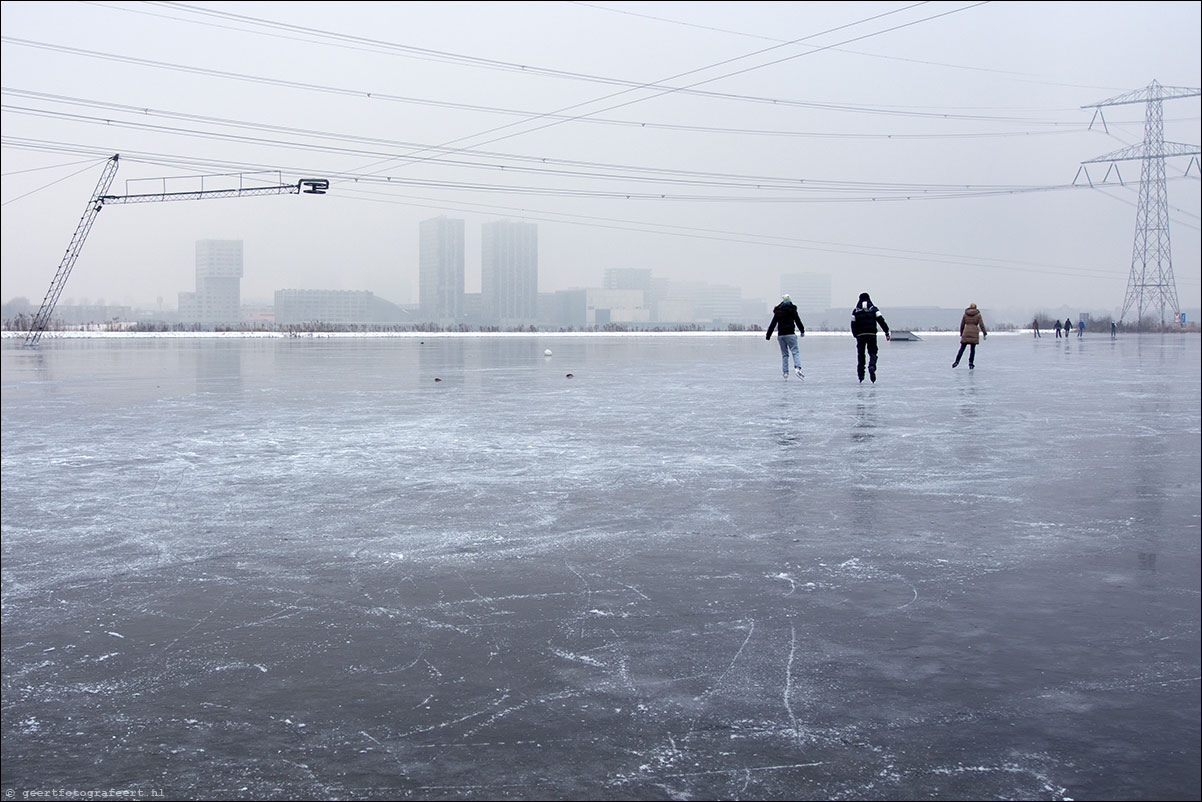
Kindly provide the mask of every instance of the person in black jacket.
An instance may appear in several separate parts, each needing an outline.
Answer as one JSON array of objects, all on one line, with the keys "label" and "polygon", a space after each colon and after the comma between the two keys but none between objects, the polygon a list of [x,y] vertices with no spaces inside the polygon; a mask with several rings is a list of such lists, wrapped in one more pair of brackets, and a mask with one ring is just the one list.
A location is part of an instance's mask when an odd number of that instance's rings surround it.
[{"label": "person in black jacket", "polygon": [[872,382],[876,382],[876,369],[878,353],[877,335],[878,325],[885,335],[887,341],[891,338],[889,327],[879,309],[873,305],[868,293],[860,293],[858,302],[852,313],[851,322],[851,331],[856,338],[858,359],[857,372],[860,382],[864,380],[866,351],[868,356],[867,371]]},{"label": "person in black jacket", "polygon": [[789,371],[789,355],[792,354],[795,370],[799,379],[804,378],[800,363],[798,340],[799,336],[804,336],[805,331],[797,309],[786,293],[782,298],[782,302],[773,308],[773,317],[766,334],[766,339],[770,341],[774,328],[778,333],[778,341],[781,353],[783,378],[788,379]]}]

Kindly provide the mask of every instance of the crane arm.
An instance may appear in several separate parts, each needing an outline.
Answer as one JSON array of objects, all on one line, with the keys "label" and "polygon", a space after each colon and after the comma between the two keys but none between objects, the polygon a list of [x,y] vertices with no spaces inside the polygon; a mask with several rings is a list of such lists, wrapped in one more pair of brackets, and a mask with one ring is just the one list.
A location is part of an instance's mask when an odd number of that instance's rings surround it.
[{"label": "crane arm", "polygon": [[98,199],[101,204],[115,204],[138,203],[183,200],[195,200],[209,198],[225,198],[288,194],[325,194],[329,183],[327,179],[304,179],[294,184],[287,184],[259,187],[244,187],[209,190],[202,190],[183,192],[170,192],[135,194],[121,196],[113,195],[105,195]]},{"label": "crane arm", "polygon": [[294,184],[282,184],[264,187],[234,188],[185,192],[167,192],[119,196],[107,194],[116,174],[120,154],[115,154],[107,163],[52,282],[26,336],[25,346],[36,346],[49,324],[55,307],[97,215],[104,205],[133,203],[288,194],[325,194],[329,187],[328,179],[303,179]]}]

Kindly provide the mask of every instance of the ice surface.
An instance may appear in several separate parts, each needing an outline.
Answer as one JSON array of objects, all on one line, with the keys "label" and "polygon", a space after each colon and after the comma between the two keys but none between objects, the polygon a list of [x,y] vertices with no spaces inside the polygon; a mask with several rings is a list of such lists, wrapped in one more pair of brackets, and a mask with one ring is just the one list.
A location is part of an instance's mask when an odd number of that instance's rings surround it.
[{"label": "ice surface", "polygon": [[6,792],[113,789],[169,798],[754,799],[1199,798],[1201,344],[1197,336],[1045,337],[993,334],[977,351],[977,370],[953,369],[954,335],[881,345],[878,384],[857,384],[851,335],[807,336],[800,341],[806,380],[781,380],[778,345],[756,334],[44,339],[37,350],[2,341],[3,702],[1,783]]}]

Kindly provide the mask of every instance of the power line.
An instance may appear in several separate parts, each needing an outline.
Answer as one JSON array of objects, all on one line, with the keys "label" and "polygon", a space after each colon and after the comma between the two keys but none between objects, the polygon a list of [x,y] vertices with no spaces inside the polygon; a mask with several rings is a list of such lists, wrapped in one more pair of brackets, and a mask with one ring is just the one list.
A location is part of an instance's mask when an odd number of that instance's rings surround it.
[{"label": "power line", "polygon": [[[717,229],[669,224],[651,224],[639,221],[499,205],[458,201],[451,205],[423,196],[398,196],[442,205],[430,206],[399,199],[396,192],[384,192],[384,188],[408,186],[404,183],[369,177],[355,183],[361,186],[370,185],[379,189],[346,188],[338,197],[344,198],[360,196],[371,201],[458,211],[484,209],[494,213],[516,214],[554,222],[563,222],[655,234],[668,234],[700,239],[714,239],[752,244],[799,248],[837,253],[858,253],[881,257],[923,259],[953,264],[973,261],[979,266],[1012,269],[1028,268],[1035,272],[1052,272],[1065,275],[1110,276],[1105,272],[1051,265],[901,249],[827,242],[780,235],[757,235]],[[183,157],[173,158],[158,154],[135,153],[123,154],[123,161],[186,169],[209,169],[219,171],[235,169],[279,169],[261,165],[236,165],[219,162],[201,162]],[[30,149],[59,151],[55,148],[34,146]]]},{"label": "power line", "polygon": [[[956,184],[900,184],[884,182],[858,182],[683,170],[520,155],[459,149],[450,152],[482,159],[502,160],[511,164],[473,162],[446,158],[430,158],[431,163],[471,169],[502,170],[566,177],[612,180],[657,181],[707,186],[738,186],[757,189],[844,189],[860,191],[867,187],[914,193],[955,188],[962,191],[1011,189],[1015,186]],[[237,129],[260,131],[274,135],[287,134],[341,142],[357,142],[369,145],[401,147],[434,147],[401,141],[173,112],[4,89],[4,93],[146,116],[176,119]],[[143,122],[124,121],[4,104],[3,109],[11,113],[40,116],[108,126],[118,126],[178,135],[197,136],[334,153],[382,157],[386,154],[347,147],[249,138],[233,134],[202,131],[198,129],[151,125]],[[558,169],[550,169],[546,165],[563,165]],[[580,169],[595,171],[581,174]]]},{"label": "power line", "polygon": [[[1037,74],[1006,70],[902,57],[837,48],[831,48],[839,52],[869,58],[925,65],[951,69],[1014,77],[1019,80],[1041,79],[1033,82],[1040,83],[1044,85],[1077,88],[1100,88],[1095,86],[1087,86],[1051,81]],[[784,40],[774,37],[697,24],[664,17],[640,13],[627,9],[612,8],[594,3],[574,2],[575,5],[611,13],[652,20],[669,24],[714,32],[775,42],[783,42]]]},{"label": "power line", "polygon": [[[473,110],[470,105],[396,95],[374,90],[333,86],[135,57],[7,36],[0,36],[1,43],[132,65],[328,94],[341,95],[371,100],[399,102]],[[716,99],[817,110],[935,120],[1058,126],[1072,123],[1050,121],[1044,122],[1024,117],[956,113],[939,111],[918,111],[885,107],[827,103],[704,91],[686,87],[668,87],[665,92],[694,95]],[[479,107],[474,109],[494,113],[519,113],[538,118],[561,119],[565,122],[586,119],[578,115],[564,115],[562,109],[557,112],[530,112]],[[597,79],[602,83],[612,83],[634,89],[655,89],[659,84]],[[575,105],[583,105],[605,99],[600,99]],[[632,123],[642,125],[638,120]]]},{"label": "power line", "polygon": [[[664,89],[651,95],[622,102],[581,116],[590,116],[680,91],[692,89],[701,85],[777,64],[806,55],[811,55],[829,48],[825,47],[807,53],[797,54],[766,63],[698,81],[685,87]],[[662,81],[671,81],[775,50],[788,45],[894,14],[899,11],[893,11],[823,32],[798,39],[783,45],[776,45],[742,56],[731,58],[703,67],[670,76]],[[862,35],[828,46],[833,47],[887,33],[981,5],[988,1],[983,0],[972,5],[926,18],[901,24],[884,30]],[[558,114],[625,94],[636,89],[659,89],[660,82],[648,82],[642,86],[617,92],[610,95],[558,109],[551,113]],[[564,120],[555,120],[536,127],[500,136],[477,144],[479,146],[563,124]],[[441,143],[445,146],[498,132],[521,124],[512,123],[507,125]],[[544,116],[540,115],[527,122],[535,122]]]},{"label": "power line", "polygon": [[[548,115],[565,120],[574,120],[588,124],[713,134],[815,139],[910,140],[983,139],[1056,135],[1081,132],[1082,121],[1028,120],[1030,124],[1053,129],[1040,131],[1027,130],[941,133],[855,132],[842,131],[828,132],[739,128],[677,124],[593,117],[575,118],[565,115]],[[349,94],[371,100],[377,100],[475,112],[527,117],[537,114],[532,111],[376,93],[361,94],[359,90],[344,90]],[[3,92],[31,98],[38,98],[98,107],[118,108],[147,113],[143,108],[6,87]],[[1110,126],[1131,125],[1142,125],[1142,120],[1126,122],[1111,122]],[[273,79],[246,75],[247,79],[269,82]],[[298,88],[295,82],[287,82],[288,88]]]},{"label": "power line", "polygon": [[47,165],[20,170],[16,170],[0,174],[3,177],[10,177],[30,173],[76,166],[80,164],[86,164],[90,167],[95,165],[95,160],[86,160],[82,161],[76,161],[63,164]]},{"label": "power line", "polygon": [[[660,82],[648,83],[485,58],[386,41],[234,13],[217,9],[209,9],[178,2],[146,3],[198,15],[230,20],[256,27],[287,31],[309,37],[299,41],[311,42],[315,39],[341,46],[364,47],[372,52],[384,52],[496,70],[514,71],[527,75],[546,76],[637,88],[667,89],[672,91],[711,97],[785,105],[789,104],[829,110],[843,108],[836,105],[734,94],[667,86]],[[682,74],[686,75],[771,51],[775,49],[914,9],[927,3],[923,1],[868,17],[794,40],[769,39],[777,44],[764,49]],[[887,107],[845,107],[849,110],[878,113],[891,113]],[[115,10],[149,13],[138,9],[120,8]],[[942,118],[947,113],[939,112],[930,114]],[[168,17],[179,21],[193,22],[179,18]],[[234,29],[249,32],[242,28]]]},{"label": "power line", "polygon": [[[525,218],[586,227],[628,231],[656,236],[671,236],[712,241],[722,241],[769,247],[906,261],[915,261],[990,270],[1006,270],[1047,275],[1059,275],[1083,278],[1118,279],[1120,274],[1095,269],[931,252],[812,240],[780,235],[758,235],[718,229],[665,224],[649,224],[644,222],[543,210],[459,201],[452,204],[421,196],[409,196],[364,189],[349,188],[340,193],[341,199],[461,212],[477,212],[482,209],[491,214],[516,214]],[[122,156],[123,161],[186,169],[212,169],[216,170],[247,169],[247,165],[200,161],[186,157],[172,157],[161,154],[130,153]],[[4,137],[5,146],[48,152],[81,152],[80,147],[35,142],[10,142],[11,137]],[[361,182],[383,188],[400,184],[375,178]],[[260,169],[279,169],[262,165]],[[331,196],[332,203],[339,197]]]},{"label": "power line", "polygon": [[[49,183],[3,202],[0,206],[6,206],[14,202],[38,193],[50,187],[93,169],[97,163],[93,161],[89,161],[84,168],[50,182]],[[25,173],[30,171],[21,171]]]},{"label": "power line", "polygon": [[[759,185],[744,182],[691,180],[622,175],[589,175],[564,171],[542,171],[545,176],[611,181],[656,182],[668,185],[688,185],[743,190],[758,194],[722,195],[685,194],[663,191],[636,191],[628,189],[600,190],[577,189],[561,186],[545,187],[403,177],[334,169],[319,169],[322,173],[342,181],[392,183],[469,191],[564,197],[585,197],[668,202],[809,203],[888,202],[968,198],[1080,189],[1071,185],[976,185],[958,184],[904,185],[862,182],[834,182],[819,180],[797,179],[791,187],[777,179],[767,179]],[[177,133],[187,136],[281,148],[292,148],[338,155],[383,156],[359,150],[281,141],[277,139],[255,139],[239,135],[176,129],[132,123],[105,121],[106,126]],[[501,172],[530,173],[532,169],[471,164],[462,166]],[[304,169],[286,168],[289,172],[306,173],[315,171],[310,167]],[[244,161],[233,165],[240,169],[247,169]],[[71,118],[76,115],[54,115],[49,115]],[[281,169],[277,164],[266,169]],[[7,136],[4,141],[17,141]]]},{"label": "power line", "polygon": [[[375,202],[395,204],[463,213],[465,206],[489,209],[493,213],[516,213],[523,218],[647,234],[676,236],[697,239],[738,243],[846,255],[862,255],[881,258],[1018,271],[1043,274],[1112,279],[1122,278],[1120,274],[1096,269],[1049,265],[1011,260],[987,259],[976,257],[842,243],[817,241],[776,235],[758,235],[715,229],[663,224],[655,224],[653,228],[643,222],[514,207],[505,207],[482,204],[468,204],[444,205],[431,198],[415,198],[429,203],[422,204],[393,200],[395,196],[366,190],[346,189],[343,194],[366,195]],[[370,196],[378,196],[382,200],[376,200]]]}]

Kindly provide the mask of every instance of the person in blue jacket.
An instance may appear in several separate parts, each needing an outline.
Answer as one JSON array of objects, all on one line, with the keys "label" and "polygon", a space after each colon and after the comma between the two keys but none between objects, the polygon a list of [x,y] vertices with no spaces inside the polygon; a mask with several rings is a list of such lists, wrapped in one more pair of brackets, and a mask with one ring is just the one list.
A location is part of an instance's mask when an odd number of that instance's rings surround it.
[{"label": "person in blue jacket", "polygon": [[867,371],[871,381],[875,383],[878,353],[877,332],[879,327],[884,333],[887,341],[891,339],[890,330],[881,312],[872,302],[868,293],[860,293],[858,302],[852,313],[851,322],[851,331],[857,342],[857,373],[861,383],[865,377],[865,357],[867,352]]},{"label": "person in blue jacket", "polygon": [[788,379],[789,371],[789,357],[791,353],[796,373],[799,379],[805,378],[800,363],[798,337],[804,336],[805,330],[796,307],[791,300],[790,295],[784,294],[781,302],[773,310],[773,317],[766,334],[766,339],[770,340],[774,330],[778,331],[778,341],[781,353],[783,378]]}]

